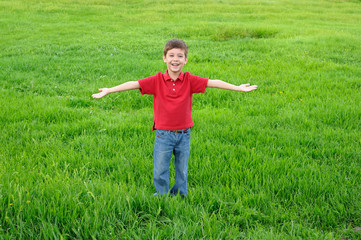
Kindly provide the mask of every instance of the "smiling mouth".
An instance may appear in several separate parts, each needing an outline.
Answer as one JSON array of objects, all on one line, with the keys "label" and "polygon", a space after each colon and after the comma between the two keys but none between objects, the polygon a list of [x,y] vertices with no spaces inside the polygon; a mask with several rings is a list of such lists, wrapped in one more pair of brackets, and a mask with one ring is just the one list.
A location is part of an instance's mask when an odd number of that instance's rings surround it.
[{"label": "smiling mouth", "polygon": [[170,64],[173,66],[179,66],[181,64]]}]

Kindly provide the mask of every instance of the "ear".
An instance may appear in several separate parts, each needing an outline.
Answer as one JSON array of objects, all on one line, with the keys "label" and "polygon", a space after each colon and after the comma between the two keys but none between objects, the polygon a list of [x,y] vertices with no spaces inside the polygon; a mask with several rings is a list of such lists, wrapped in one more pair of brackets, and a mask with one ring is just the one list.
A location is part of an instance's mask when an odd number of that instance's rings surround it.
[{"label": "ear", "polygon": [[188,58],[186,56],[185,63],[186,64],[188,62]]},{"label": "ear", "polygon": [[163,55],[163,61],[166,62],[166,57],[167,56]]}]

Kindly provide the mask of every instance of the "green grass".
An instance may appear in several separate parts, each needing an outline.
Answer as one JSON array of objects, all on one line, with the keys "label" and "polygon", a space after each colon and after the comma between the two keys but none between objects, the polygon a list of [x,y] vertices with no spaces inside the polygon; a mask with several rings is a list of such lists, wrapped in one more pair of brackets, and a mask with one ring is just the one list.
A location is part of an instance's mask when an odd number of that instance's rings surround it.
[{"label": "green grass", "polygon": [[[201,1],[142,1],[88,0],[84,1],[0,0],[0,239],[339,239],[360,239],[361,215],[360,169],[361,165],[361,59],[361,2],[336,0],[268,1],[205,0]],[[189,172],[189,189],[187,199],[173,198],[153,198],[152,172],[152,155],[154,134],[151,130],[153,118],[152,96],[143,96],[137,91],[116,93],[99,100],[90,97],[98,88],[115,86],[127,81],[140,79],[165,70],[161,52],[166,41],[174,37],[181,38],[190,46],[189,61],[184,70],[200,76],[240,84],[249,82],[260,86],[256,92],[240,93],[208,88],[205,94],[194,94],[192,144]]]}]

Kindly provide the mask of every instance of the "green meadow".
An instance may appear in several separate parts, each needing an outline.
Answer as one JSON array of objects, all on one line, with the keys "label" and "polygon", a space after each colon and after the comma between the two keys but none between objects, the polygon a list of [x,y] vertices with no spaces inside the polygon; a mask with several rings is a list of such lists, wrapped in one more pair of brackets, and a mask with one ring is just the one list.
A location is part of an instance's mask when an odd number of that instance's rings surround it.
[{"label": "green meadow", "polygon": [[[0,0],[0,239],[335,239],[361,239],[361,0],[299,0],[202,0],[198,1],[102,0]],[[258,85],[258,90],[246,93],[214,89],[193,96],[193,121],[187,199],[172,197],[154,198],[152,153],[155,134],[152,130],[153,116],[152,96],[140,94],[138,90],[112,94],[99,100],[91,97],[99,88],[116,86],[127,81],[137,80],[167,70],[162,58],[164,43],[173,38],[182,38],[189,46],[189,61],[184,70],[203,77],[222,80],[235,84],[249,83]],[[174,170],[171,166],[171,185],[174,181]]]}]

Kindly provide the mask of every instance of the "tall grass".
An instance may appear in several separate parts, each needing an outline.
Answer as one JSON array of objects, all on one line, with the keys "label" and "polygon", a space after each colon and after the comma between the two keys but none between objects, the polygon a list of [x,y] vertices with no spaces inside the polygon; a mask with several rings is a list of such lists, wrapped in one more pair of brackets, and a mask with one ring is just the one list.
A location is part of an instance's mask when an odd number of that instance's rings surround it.
[{"label": "tall grass", "polygon": [[[9,1],[1,0],[0,5],[0,132],[0,239],[290,239],[359,239],[361,222],[360,163],[361,148],[360,127],[361,54],[360,1],[262,1],[148,1],[144,0],[124,1],[102,0],[70,1],[22,0]],[[200,76],[223,80],[236,84],[249,82],[260,86],[257,91],[245,94],[208,88],[206,93],[194,95],[192,140],[189,173],[189,192],[187,198],[153,198],[152,171],[152,154],[154,134],[151,130],[153,115],[151,96],[141,96],[138,91],[122,92],[96,101],[90,97],[99,87],[108,87],[149,76],[166,69],[162,59],[162,49],[166,41],[175,37],[184,39],[190,48],[189,63],[184,70]]]}]

